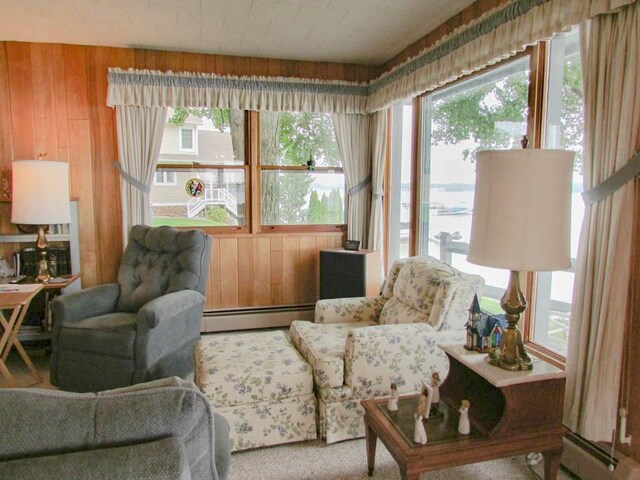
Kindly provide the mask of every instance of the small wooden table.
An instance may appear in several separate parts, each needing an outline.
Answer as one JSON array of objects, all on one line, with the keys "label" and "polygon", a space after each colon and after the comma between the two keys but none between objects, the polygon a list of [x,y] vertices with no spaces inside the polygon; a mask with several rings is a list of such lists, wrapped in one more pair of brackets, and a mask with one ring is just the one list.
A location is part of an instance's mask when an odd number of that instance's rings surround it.
[{"label": "small wooden table", "polygon": [[[545,480],[555,480],[563,447],[562,440],[565,430],[561,423],[565,381],[564,372],[534,357],[534,370],[523,372],[509,372],[490,365],[485,361],[486,355],[467,351],[460,345],[441,346],[448,356],[450,363],[449,376],[440,388],[441,397],[438,415],[431,414],[425,425],[429,442],[423,446],[413,442],[414,423],[413,414],[416,408],[418,396],[401,397],[398,412],[388,412],[386,399],[366,400],[362,402],[365,412],[368,470],[369,476],[373,476],[377,438],[381,439],[398,464],[402,480],[417,480],[421,472],[446,468],[533,452],[542,452],[545,463],[544,468]],[[471,425],[471,435],[461,435],[457,431],[461,399],[470,400],[469,418]]]},{"label": "small wooden table", "polygon": [[[41,378],[26,352],[18,340],[17,335],[29,306],[30,302],[43,287],[41,284],[29,284],[25,285],[4,285],[0,287],[0,324],[2,328],[2,337],[0,337],[0,372],[7,380],[10,386],[15,386],[16,384],[14,379],[6,365],[7,358],[12,347],[15,347],[21,357],[29,369],[30,373],[37,381],[41,381]],[[12,310],[11,314],[8,320],[6,319],[3,310]]]}]

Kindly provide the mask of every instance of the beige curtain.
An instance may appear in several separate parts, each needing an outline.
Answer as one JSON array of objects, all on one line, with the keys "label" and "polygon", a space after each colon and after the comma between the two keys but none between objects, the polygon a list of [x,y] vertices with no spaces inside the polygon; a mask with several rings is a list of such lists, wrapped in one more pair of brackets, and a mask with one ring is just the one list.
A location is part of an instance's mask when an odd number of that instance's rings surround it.
[{"label": "beige curtain", "polygon": [[371,164],[369,128],[369,116],[353,114],[334,114],[332,116],[338,148],[342,160],[347,185],[348,203],[347,210],[348,240],[359,240],[362,246],[368,245],[369,216],[371,204],[370,186],[371,182]]},{"label": "beige curtain", "polygon": [[[623,350],[623,340],[630,289],[630,263],[633,241],[632,232],[636,183],[632,181],[610,195],[586,208],[581,234],[570,324],[569,347],[567,358],[567,383],[565,405],[565,423],[574,431],[593,441],[610,441],[616,422]],[[596,186],[626,164],[640,145],[640,4],[635,2],[616,13],[601,15],[588,22],[582,30],[582,42],[585,102],[584,191]]]},{"label": "beige curtain", "polygon": [[371,168],[372,172],[371,177],[371,205],[370,220],[368,238],[368,248],[374,250],[381,251],[383,246],[383,209],[382,205],[383,185],[385,166],[385,160],[387,144],[387,110],[376,112],[370,115],[370,125],[372,161]]},{"label": "beige curtain", "polygon": [[123,245],[127,244],[129,231],[132,226],[138,224],[151,224],[152,219],[149,194],[154,176],[163,134],[167,108],[163,107],[116,106],[116,113],[119,159],[114,166],[120,171],[121,183]]}]

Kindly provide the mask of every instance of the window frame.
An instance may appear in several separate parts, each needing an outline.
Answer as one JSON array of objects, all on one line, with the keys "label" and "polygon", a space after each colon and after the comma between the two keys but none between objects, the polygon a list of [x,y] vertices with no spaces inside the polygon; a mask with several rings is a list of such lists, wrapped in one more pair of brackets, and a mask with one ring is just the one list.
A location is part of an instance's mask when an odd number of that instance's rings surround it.
[{"label": "window frame", "polygon": [[[181,125],[178,130],[179,133],[178,138],[179,142],[178,144],[178,148],[181,153],[191,153],[196,154],[198,153],[197,136],[197,128],[192,125]],[[192,148],[188,148],[184,147],[183,142],[183,131],[191,131]]]},{"label": "window frame", "polygon": [[[156,169],[154,176],[154,181],[153,185],[161,187],[168,186],[177,186],[177,172],[173,171],[168,171],[163,168],[161,169]],[[162,172],[163,181],[159,182],[157,180],[157,174]],[[174,174],[174,180],[172,181],[167,180],[169,172]]]}]

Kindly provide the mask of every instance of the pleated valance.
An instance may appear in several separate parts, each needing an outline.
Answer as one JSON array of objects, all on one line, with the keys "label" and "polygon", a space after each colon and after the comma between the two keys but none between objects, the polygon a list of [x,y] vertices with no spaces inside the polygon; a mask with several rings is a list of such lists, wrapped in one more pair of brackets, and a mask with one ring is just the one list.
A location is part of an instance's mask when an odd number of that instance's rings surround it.
[{"label": "pleated valance", "polygon": [[155,107],[190,107],[227,108],[260,111],[302,111],[320,113],[366,113],[368,86],[364,83],[250,76],[243,77],[198,73],[179,73],[129,69],[110,68],[108,76],[109,84],[107,104],[111,106],[121,105]]},{"label": "pleated valance", "polygon": [[539,41],[550,38],[555,34],[594,16],[612,11],[637,0],[513,0],[488,12],[471,22],[457,29],[417,55],[371,82],[367,110],[371,112],[385,108],[403,99],[410,98],[435,89],[458,78],[509,57]]}]

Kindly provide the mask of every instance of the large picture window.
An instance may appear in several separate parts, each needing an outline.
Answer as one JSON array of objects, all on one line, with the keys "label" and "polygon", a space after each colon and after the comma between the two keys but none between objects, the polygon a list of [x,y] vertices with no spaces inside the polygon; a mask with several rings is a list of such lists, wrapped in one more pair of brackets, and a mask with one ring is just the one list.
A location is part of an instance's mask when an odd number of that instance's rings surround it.
[{"label": "large picture window", "polygon": [[423,147],[420,165],[420,194],[418,236],[418,252],[436,257],[464,271],[481,275],[486,281],[482,308],[496,313],[501,312],[499,301],[508,282],[508,271],[480,266],[466,262],[470,236],[475,180],[475,153],[480,150],[521,148],[521,140],[528,130],[528,104],[530,57],[526,55],[451,86],[422,97],[422,142]]},{"label": "large picture window", "polygon": [[287,225],[329,225],[345,223],[345,181],[337,146],[332,119],[329,114],[293,112],[260,112],[260,167],[261,223],[268,226]]}]

